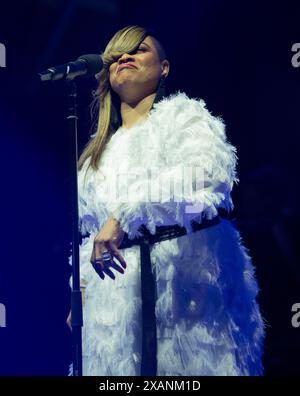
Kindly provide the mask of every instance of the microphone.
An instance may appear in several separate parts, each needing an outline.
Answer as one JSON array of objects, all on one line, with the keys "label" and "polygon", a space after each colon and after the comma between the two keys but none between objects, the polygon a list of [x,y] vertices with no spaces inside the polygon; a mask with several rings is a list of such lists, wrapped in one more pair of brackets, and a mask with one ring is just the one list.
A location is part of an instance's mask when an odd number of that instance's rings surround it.
[{"label": "microphone", "polygon": [[88,54],[86,55],[82,55],[75,61],[70,62],[66,64],[48,68],[48,69],[38,74],[42,82],[47,81],[54,81],[63,79],[70,80],[80,76],[86,76],[86,77],[97,74],[101,70],[103,66],[103,62],[100,55],[94,54]]}]

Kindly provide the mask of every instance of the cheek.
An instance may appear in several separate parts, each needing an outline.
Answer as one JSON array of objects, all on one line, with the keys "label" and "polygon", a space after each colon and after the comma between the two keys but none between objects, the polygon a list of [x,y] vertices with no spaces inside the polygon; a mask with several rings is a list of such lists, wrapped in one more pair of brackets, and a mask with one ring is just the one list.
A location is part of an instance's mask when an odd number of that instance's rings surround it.
[{"label": "cheek", "polygon": [[153,57],[148,57],[150,58],[146,59],[143,65],[145,69],[149,74],[154,75],[159,74],[160,72],[160,68],[159,64],[158,64],[156,59],[153,59]]},{"label": "cheek", "polygon": [[116,71],[117,67],[116,65],[111,65],[109,69],[109,78],[110,80],[114,78],[114,75]]},{"label": "cheek", "polygon": [[114,71],[110,71],[109,77],[109,81],[111,85],[113,85],[115,80]]},{"label": "cheek", "polygon": [[158,64],[157,58],[152,55],[153,54],[147,54],[144,59],[145,64],[148,65],[149,65],[153,67],[157,66]]},{"label": "cheek", "polygon": [[160,71],[158,67],[157,67],[155,63],[150,63],[152,64],[149,64],[145,67],[143,75],[144,75],[145,79],[151,81],[155,80],[159,77]]}]

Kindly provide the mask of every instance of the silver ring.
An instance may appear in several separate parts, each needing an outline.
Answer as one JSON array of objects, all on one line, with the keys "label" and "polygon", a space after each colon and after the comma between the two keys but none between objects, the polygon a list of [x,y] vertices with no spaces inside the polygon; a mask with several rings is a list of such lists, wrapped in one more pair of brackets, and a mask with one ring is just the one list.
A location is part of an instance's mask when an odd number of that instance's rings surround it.
[{"label": "silver ring", "polygon": [[101,256],[103,261],[108,261],[110,262],[112,260],[112,256],[110,252],[108,250],[103,252],[102,252]]}]

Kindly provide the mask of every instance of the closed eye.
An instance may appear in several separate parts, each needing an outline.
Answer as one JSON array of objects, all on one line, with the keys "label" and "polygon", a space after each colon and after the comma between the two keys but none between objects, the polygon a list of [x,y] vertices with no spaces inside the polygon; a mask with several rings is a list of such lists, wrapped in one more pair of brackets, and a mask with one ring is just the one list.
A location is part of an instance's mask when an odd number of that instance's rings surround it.
[{"label": "closed eye", "polygon": [[143,52],[147,50],[145,47],[141,47],[136,50],[138,51],[142,51]]}]

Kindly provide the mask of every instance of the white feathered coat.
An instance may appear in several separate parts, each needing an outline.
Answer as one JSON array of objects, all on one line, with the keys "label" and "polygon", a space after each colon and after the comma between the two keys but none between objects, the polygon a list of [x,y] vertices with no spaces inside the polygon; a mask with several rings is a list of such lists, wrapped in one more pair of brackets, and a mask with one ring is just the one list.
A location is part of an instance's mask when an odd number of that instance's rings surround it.
[{"label": "white feathered coat", "polygon": [[[81,231],[90,233],[89,237],[84,238],[80,248],[81,281],[86,284],[86,302],[84,306],[83,349],[83,375],[140,375],[141,347],[141,309],[140,256],[139,245],[120,250],[128,265],[123,275],[115,271],[117,279],[113,280],[107,276],[102,281],[90,263],[94,238],[110,215],[118,219],[130,238],[137,236],[140,225],[145,224],[151,233],[155,234],[155,226],[177,224],[188,227],[188,235],[154,244],[151,248],[151,262],[157,285],[156,315],[157,321],[157,375],[261,375],[263,371],[261,359],[263,350],[264,324],[256,299],[258,288],[252,263],[239,233],[230,221],[222,219],[220,224],[192,233],[189,227],[191,218],[201,223],[202,216],[209,218],[216,216],[218,208],[233,209],[231,193],[234,182],[238,182],[236,171],[236,148],[227,141],[224,123],[221,118],[211,115],[202,99],[189,98],[185,93],[178,91],[156,104],[145,120],[128,129],[119,128],[108,143],[102,156],[98,171],[89,170],[84,181],[87,160],[79,173],[79,210]],[[155,203],[149,200],[147,175],[143,173],[128,181],[125,176],[118,193],[124,200],[115,201],[111,186],[116,174],[129,172],[138,166],[145,170],[157,168],[164,184],[170,174],[174,176],[175,185],[181,178],[182,166],[198,166],[204,176],[203,183],[196,184],[192,201],[186,196],[177,201],[172,195]],[[127,188],[138,198],[133,202],[129,200]],[[188,213],[187,206],[192,205],[199,210]]]}]

